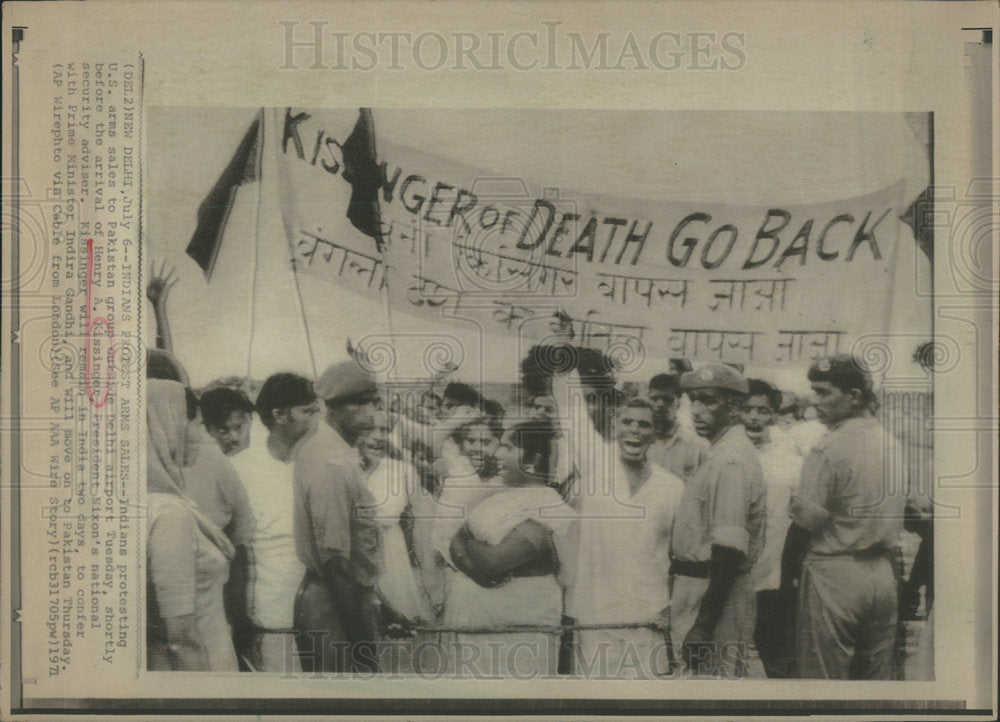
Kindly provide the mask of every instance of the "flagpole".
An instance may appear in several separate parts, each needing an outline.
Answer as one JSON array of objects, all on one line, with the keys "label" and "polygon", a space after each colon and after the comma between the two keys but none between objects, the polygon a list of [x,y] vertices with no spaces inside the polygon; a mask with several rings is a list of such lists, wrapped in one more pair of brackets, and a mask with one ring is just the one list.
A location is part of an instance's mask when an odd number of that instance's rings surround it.
[{"label": "flagpole", "polygon": [[[261,224],[261,215],[264,204],[265,172],[264,167],[264,151],[266,143],[266,109],[262,108],[260,112],[260,142],[258,146],[258,166],[260,170],[254,228],[255,242],[252,288],[251,331],[247,362],[247,377],[250,378],[253,370],[254,340],[256,325],[257,274],[260,262]],[[306,345],[313,377],[317,375],[315,357],[307,317],[305,311],[296,268],[293,262],[292,271],[299,311],[302,321]],[[283,223],[286,245],[288,231]]]},{"label": "flagpole", "polygon": [[305,335],[307,350],[309,355],[313,378],[317,378],[318,374],[315,359],[310,331],[299,282],[297,268],[294,262],[292,262],[292,272],[301,316]]},{"label": "flagpole", "polygon": [[[387,281],[384,293],[380,292],[390,338],[390,342],[393,352],[393,358],[399,358],[393,319],[390,291]],[[377,154],[374,118],[371,108],[359,108],[359,116],[367,120],[369,131],[369,154],[372,159],[377,159]],[[376,217],[375,231],[377,235],[375,241],[380,254],[384,257],[385,252],[384,241],[381,235],[381,209],[377,201],[377,191],[374,206]]]},{"label": "flagpole", "polygon": [[[309,357],[313,380],[318,378],[318,373],[310,330],[299,280],[297,264],[291,259],[292,274],[294,282],[297,301],[305,335],[306,347]],[[289,240],[289,230],[287,222],[283,222],[282,226],[285,232],[285,240],[287,245],[290,245]]]},{"label": "flagpole", "polygon": [[246,378],[251,379],[254,342],[254,335],[256,323],[256,309],[257,277],[259,256],[261,208],[263,201],[263,151],[265,140],[265,110],[261,108],[258,115],[259,123],[258,131],[257,156],[256,160],[259,179],[257,185],[257,190],[254,223],[254,249],[251,286],[250,307],[250,332],[247,350],[246,373]]}]

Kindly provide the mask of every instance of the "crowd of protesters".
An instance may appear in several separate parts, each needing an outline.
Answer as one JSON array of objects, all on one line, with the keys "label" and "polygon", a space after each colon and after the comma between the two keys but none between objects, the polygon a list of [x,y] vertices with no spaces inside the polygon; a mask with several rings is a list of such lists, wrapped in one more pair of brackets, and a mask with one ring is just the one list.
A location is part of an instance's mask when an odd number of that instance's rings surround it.
[{"label": "crowd of protesters", "polygon": [[667,678],[680,674],[730,678],[754,675],[754,658],[768,677],[896,679],[899,590],[893,552],[903,526],[905,497],[887,492],[885,455],[893,451],[875,416],[872,378],[861,361],[842,355],[814,360],[806,373],[814,396],[806,419],[803,402],[733,366],[676,361],[652,376],[643,394],[625,397],[604,354],[575,346],[568,332],[553,345],[533,347],[521,364],[516,406],[508,407],[459,381],[402,395],[379,385],[361,357],[332,365],[315,379],[279,372],[257,385],[226,378],[194,394],[182,364],[166,350],[151,350],[147,365],[148,669],[270,672],[424,672],[504,678],[568,675],[598,678]]}]

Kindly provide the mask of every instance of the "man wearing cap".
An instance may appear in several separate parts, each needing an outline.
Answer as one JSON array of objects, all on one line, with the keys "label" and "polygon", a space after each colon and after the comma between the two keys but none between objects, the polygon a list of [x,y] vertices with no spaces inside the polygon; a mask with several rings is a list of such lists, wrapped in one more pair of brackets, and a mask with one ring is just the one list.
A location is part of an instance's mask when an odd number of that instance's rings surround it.
[{"label": "man wearing cap", "polygon": [[706,449],[705,442],[680,426],[677,416],[682,396],[678,374],[669,373],[655,375],[649,382],[649,398],[654,411],[655,439],[648,451],[649,460],[686,481],[694,474]]},{"label": "man wearing cap", "polygon": [[297,554],[307,570],[295,602],[294,621],[302,671],[377,671],[375,641],[377,610],[375,584],[380,564],[380,541],[374,517],[376,503],[366,487],[355,442],[372,427],[379,400],[375,379],[352,360],[328,368],[315,384],[316,395],[326,403],[325,421],[302,445],[294,464],[294,531]]},{"label": "man wearing cap", "polygon": [[680,655],[691,673],[742,677],[746,672],[746,659],[755,624],[755,598],[750,571],[764,544],[766,493],[757,452],[738,421],[738,413],[749,388],[746,380],[737,370],[723,364],[709,364],[681,376],[681,387],[689,396],[695,430],[710,443],[701,464],[686,485],[674,525],[672,553],[671,635]]},{"label": "man wearing cap", "polygon": [[788,506],[793,523],[788,535],[783,560],[782,588],[788,589],[798,581],[799,602],[796,629],[798,676],[805,678],[838,679],[894,679],[893,655],[897,616],[896,582],[889,553],[902,528],[906,490],[893,487],[893,480],[885,477],[886,459],[896,457],[895,442],[869,412],[874,398],[870,374],[864,364],[844,354],[816,361],[808,371],[818,417],[830,430],[813,448],[804,463],[800,486]]}]

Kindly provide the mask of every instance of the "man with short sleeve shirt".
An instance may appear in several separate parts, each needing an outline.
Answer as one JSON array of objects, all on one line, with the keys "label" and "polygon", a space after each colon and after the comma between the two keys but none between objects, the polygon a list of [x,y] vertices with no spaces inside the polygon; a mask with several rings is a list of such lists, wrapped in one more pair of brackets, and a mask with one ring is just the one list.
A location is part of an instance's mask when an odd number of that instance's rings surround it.
[{"label": "man with short sleeve shirt", "polygon": [[295,596],[304,574],[304,568],[297,555],[294,534],[293,468],[297,453],[308,436],[315,431],[321,413],[311,380],[291,373],[277,373],[264,382],[257,399],[257,413],[265,428],[252,435],[250,446],[232,461],[243,482],[257,523],[250,545],[249,566],[246,585],[247,613],[238,641],[238,650],[254,671],[280,673],[300,671],[294,649],[292,629]]},{"label": "man with short sleeve shirt", "polygon": [[671,635],[678,652],[692,674],[719,676],[745,676],[746,660],[755,625],[755,599],[750,570],[763,547],[766,518],[766,492],[756,451],[736,417],[748,390],[746,379],[734,369],[722,364],[709,364],[681,376],[681,388],[690,396],[695,429],[710,445],[699,468],[686,484],[674,526],[672,552]]},{"label": "man with short sleeve shirt", "polygon": [[[568,613],[582,625],[662,623],[669,600],[669,548],[675,517],[685,483],[674,474],[649,462],[646,455],[653,436],[653,410],[648,402],[636,398],[624,406],[615,421],[616,448],[595,438],[591,450],[599,443],[604,447],[599,455],[615,464],[606,478],[599,474],[601,466],[586,467],[571,499],[579,510],[579,540],[575,570],[566,598]],[[575,660],[576,673],[580,676],[646,678],[669,673],[669,657],[663,635],[649,628],[580,630]],[[570,422],[578,427],[591,423],[580,415],[581,407],[577,405],[575,419],[571,405]],[[577,455],[582,463],[587,460],[586,449]],[[595,480],[599,485],[586,485]]]},{"label": "man with short sleeve shirt", "polygon": [[187,493],[196,503],[199,509],[221,529],[236,547],[243,547],[248,544],[254,532],[256,523],[242,482],[229,459],[223,454],[214,441],[206,435],[201,441],[197,461],[185,472],[188,482]]},{"label": "man with short sleeve shirt", "polygon": [[656,436],[648,451],[649,460],[686,481],[695,473],[707,448],[706,442],[680,426],[677,416],[682,396],[678,374],[657,374],[649,381],[649,400],[653,407]]},{"label": "man with short sleeve shirt", "polygon": [[316,393],[326,404],[325,420],[303,444],[294,463],[294,527],[296,550],[307,571],[295,602],[295,627],[302,671],[377,671],[375,648],[378,603],[375,588],[381,553],[378,528],[374,518],[376,502],[366,487],[357,450],[352,446],[361,435],[372,428],[379,397],[373,377],[351,360],[328,368],[316,383]]},{"label": "man with short sleeve shirt", "polygon": [[[195,465],[187,470],[187,492],[203,513],[225,532],[235,548],[235,555],[229,566],[229,577],[224,589],[226,617],[234,631],[234,643],[238,644],[238,636],[246,615],[245,602],[245,573],[248,563],[248,547],[256,528],[256,521],[243,484],[231,462],[249,443],[250,417],[246,409],[254,407],[241,391],[222,387],[205,392],[199,400],[206,432],[203,436]],[[218,426],[226,425],[233,432],[219,437]]]},{"label": "man with short sleeve shirt", "polygon": [[869,411],[874,397],[870,374],[863,363],[846,355],[839,355],[815,361],[807,374],[816,399],[817,416],[830,430],[813,448],[804,463],[800,487],[792,497],[789,510],[793,523],[788,535],[783,560],[783,588],[798,580],[799,605],[796,628],[798,677],[829,679],[895,679],[893,655],[897,617],[896,580],[889,554],[901,531],[905,502],[905,490],[894,488],[885,474],[885,458],[896,458],[895,440],[888,435]]}]

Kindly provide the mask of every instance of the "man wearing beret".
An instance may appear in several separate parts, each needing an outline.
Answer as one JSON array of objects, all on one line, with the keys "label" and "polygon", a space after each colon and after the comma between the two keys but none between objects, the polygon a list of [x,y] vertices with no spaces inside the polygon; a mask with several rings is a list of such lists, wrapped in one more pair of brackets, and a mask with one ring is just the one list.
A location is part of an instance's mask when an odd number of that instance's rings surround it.
[{"label": "man wearing beret", "polygon": [[895,675],[893,656],[897,616],[896,582],[889,554],[902,528],[906,493],[885,475],[886,459],[895,457],[895,439],[887,435],[870,411],[874,397],[870,375],[864,364],[844,354],[816,361],[808,371],[818,417],[830,430],[813,448],[804,463],[800,486],[788,506],[793,523],[787,537],[783,558],[782,587],[787,590],[798,583],[799,602],[796,629],[796,649],[799,677],[828,679],[893,679]]},{"label": "man wearing beret", "polygon": [[351,360],[328,368],[315,384],[316,395],[326,403],[324,422],[304,441],[294,463],[294,530],[297,554],[307,570],[295,602],[295,631],[302,669],[307,672],[377,671],[375,635],[378,606],[375,585],[380,563],[380,539],[374,517],[376,503],[366,486],[355,444],[359,437],[373,427],[379,398],[374,378]]},{"label": "man wearing beret", "polygon": [[701,675],[745,676],[746,659],[755,624],[755,600],[750,571],[764,544],[766,493],[756,450],[738,421],[738,414],[748,390],[747,380],[734,368],[721,364],[709,364],[681,376],[681,387],[690,397],[693,423],[698,434],[710,443],[702,462],[686,485],[674,525],[671,556],[671,636],[690,673]]}]

